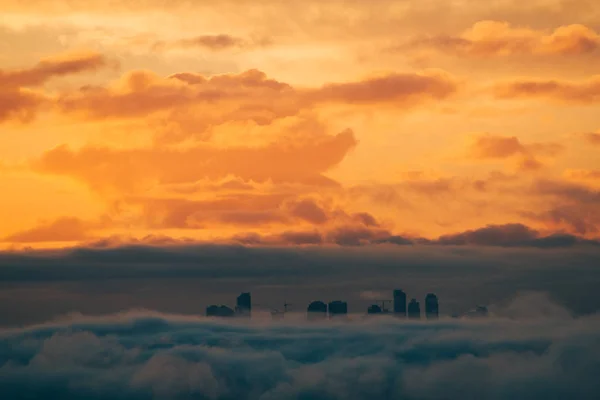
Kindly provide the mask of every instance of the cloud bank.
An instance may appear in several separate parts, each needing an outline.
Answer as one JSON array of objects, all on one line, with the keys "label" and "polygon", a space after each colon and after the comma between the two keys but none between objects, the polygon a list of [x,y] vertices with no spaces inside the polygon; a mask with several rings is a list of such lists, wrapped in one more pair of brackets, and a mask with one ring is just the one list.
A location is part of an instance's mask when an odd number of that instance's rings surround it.
[{"label": "cloud bank", "polygon": [[600,384],[596,378],[600,368],[600,320],[597,316],[575,319],[552,316],[522,320],[494,318],[484,321],[444,320],[433,323],[399,321],[379,319],[342,323],[310,324],[298,321],[239,323],[145,312],[129,312],[94,318],[80,316],[60,322],[0,332],[0,391],[12,399],[38,398],[53,399],[358,399],[450,399],[467,398],[490,399],[546,399],[550,398],[595,399],[600,393]]}]

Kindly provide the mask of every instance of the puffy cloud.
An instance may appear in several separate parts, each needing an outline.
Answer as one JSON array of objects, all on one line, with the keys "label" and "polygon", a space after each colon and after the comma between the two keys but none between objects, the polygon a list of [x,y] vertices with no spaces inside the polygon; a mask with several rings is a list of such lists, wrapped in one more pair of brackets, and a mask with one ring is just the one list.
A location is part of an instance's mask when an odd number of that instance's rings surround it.
[{"label": "puffy cloud", "polygon": [[87,184],[96,189],[116,189],[123,192],[127,192],[161,183],[177,183],[194,182],[203,178],[218,179],[233,175],[243,179],[264,182],[268,180],[279,183],[284,182],[296,182],[317,185],[330,185],[331,181],[321,175],[329,169],[338,164],[357,143],[352,131],[346,130],[334,136],[327,136],[308,143],[297,145],[281,143],[274,143],[260,147],[234,147],[222,148],[206,145],[184,150],[171,150],[163,148],[131,149],[114,149],[103,147],[85,147],[79,150],[72,150],[66,146],[60,146],[47,152],[32,165],[39,172],[70,176]]},{"label": "puffy cloud", "polygon": [[177,120],[187,115],[184,110],[202,117],[195,116],[196,130],[202,130],[203,126],[219,124],[230,121],[252,121],[259,125],[268,125],[277,119],[297,115],[301,110],[310,109],[322,103],[336,103],[362,105],[381,104],[412,106],[424,101],[444,99],[458,90],[457,82],[451,76],[442,72],[393,74],[367,78],[353,82],[331,83],[318,87],[298,89],[286,83],[268,78],[264,72],[255,69],[236,74],[226,74],[210,76],[187,72],[174,74],[167,78],[163,78],[149,71],[130,71],[117,82],[107,87],[85,87],[77,92],[62,94],[58,101],[59,108],[66,113],[80,114],[92,119],[138,117],[160,112],[171,112],[168,118]]},{"label": "puffy cloud", "polygon": [[600,48],[600,35],[590,28],[580,24],[563,25],[550,32],[541,31],[528,28],[517,28],[506,22],[486,20],[477,22],[469,29],[457,36],[434,36],[416,39],[409,43],[408,47],[429,47],[461,56],[484,57],[512,56],[517,55],[575,55],[593,52]]},{"label": "puffy cloud", "polygon": [[538,97],[570,103],[597,103],[600,99],[600,76],[595,75],[584,81],[572,81],[555,79],[551,80],[545,79],[519,79],[498,84],[494,88],[494,93],[496,97],[500,99],[523,98],[533,98]]},{"label": "puffy cloud", "polygon": [[559,319],[555,316],[519,321],[496,319],[475,322],[451,320],[428,323],[394,321],[383,318],[345,323],[311,323],[290,320],[280,324],[230,322],[145,312],[131,312],[93,318],[80,316],[66,321],[6,331],[1,338],[4,362],[0,375],[0,389],[9,397],[87,399],[92,391],[96,396],[115,398],[291,399],[295,398],[404,399],[464,398],[472,395],[479,398],[518,399],[543,399],[551,395],[585,400],[597,397],[599,388],[596,373],[600,351],[597,344],[599,324],[597,317]]}]

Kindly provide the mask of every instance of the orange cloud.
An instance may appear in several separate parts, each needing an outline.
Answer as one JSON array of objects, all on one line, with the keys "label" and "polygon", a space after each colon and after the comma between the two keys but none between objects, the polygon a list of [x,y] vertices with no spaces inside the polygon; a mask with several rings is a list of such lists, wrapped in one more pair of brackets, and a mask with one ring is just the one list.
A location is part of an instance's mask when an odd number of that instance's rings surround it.
[{"label": "orange cloud", "polygon": [[538,157],[555,157],[564,150],[564,146],[558,143],[536,143],[524,144],[515,136],[510,137],[487,134],[476,137],[469,149],[470,156],[477,159],[501,159],[516,158],[518,169],[525,171],[528,170],[537,170],[544,166],[538,159]]},{"label": "orange cloud", "polygon": [[164,79],[148,71],[131,71],[112,87],[102,88],[87,87],[76,93],[68,93],[61,96],[58,103],[61,110],[68,113],[79,112],[93,118],[145,116],[149,113],[196,105],[208,105],[220,114],[220,122],[235,120],[253,120],[259,124],[269,124],[273,119],[297,114],[299,110],[325,102],[335,102],[347,104],[373,104],[380,103],[407,104],[429,99],[444,99],[457,90],[457,85],[453,78],[443,73],[413,74],[393,74],[352,82],[327,84],[321,87],[298,90],[287,84],[269,78],[262,72],[255,69],[238,74],[226,74],[209,77],[193,73],[178,73]]},{"label": "orange cloud", "polygon": [[75,151],[65,146],[60,146],[47,152],[38,160],[33,163],[33,168],[39,172],[55,174],[73,177],[98,190],[112,189],[127,192],[158,184],[194,182],[204,178],[216,180],[231,175],[239,177],[245,180],[301,183],[319,185],[330,185],[332,181],[321,175],[332,167],[338,164],[357,143],[352,131],[347,130],[334,136],[328,136],[309,143],[295,144],[275,143],[261,147],[239,147],[219,148],[211,146],[201,146],[186,150],[170,150],[162,148],[134,149],[114,149],[99,147],[88,147]]},{"label": "orange cloud", "polygon": [[105,57],[98,53],[68,53],[46,58],[42,60],[34,66],[30,68],[4,71],[0,70],[0,86],[4,89],[9,88],[39,86],[52,78],[88,71],[94,71],[107,65],[107,61]]},{"label": "orange cloud", "polygon": [[492,57],[522,55],[569,55],[589,53],[600,48],[600,35],[593,30],[581,24],[576,24],[561,26],[550,32],[536,30],[528,28],[517,28],[512,26],[507,22],[486,20],[477,22],[469,29],[457,36],[436,36],[417,39],[411,42],[408,47],[431,47],[441,51],[463,56],[480,57]]},{"label": "orange cloud", "polygon": [[43,93],[32,89],[42,85],[52,78],[64,76],[81,72],[96,70],[107,65],[107,59],[98,53],[68,53],[44,59],[31,68],[4,70],[0,70],[0,122],[12,118],[17,118],[23,121],[30,121],[38,110],[48,99]]},{"label": "orange cloud", "polygon": [[585,138],[587,142],[593,145],[600,145],[600,133],[596,133],[590,132],[584,134],[584,138]]},{"label": "orange cloud", "polygon": [[161,41],[157,42],[153,45],[153,49],[158,50],[162,50],[170,48],[193,48],[197,47],[206,49],[212,51],[221,51],[231,49],[241,49],[261,46],[265,46],[271,42],[265,39],[259,40],[247,40],[243,38],[225,34],[210,34],[208,35],[202,35],[180,39],[170,42]]},{"label": "orange cloud", "polygon": [[496,98],[502,99],[523,98],[531,98],[540,97],[570,103],[594,103],[600,101],[600,75],[595,75],[587,80],[578,82],[563,80],[521,79],[498,84],[493,89]]},{"label": "orange cloud", "polygon": [[566,179],[577,182],[588,183],[592,185],[596,185],[600,184],[600,170],[598,169],[591,170],[583,169],[568,169],[562,174]]},{"label": "orange cloud", "polygon": [[51,222],[42,224],[36,227],[30,229],[15,233],[4,238],[2,241],[20,243],[47,242],[61,242],[86,240],[90,238],[90,225],[80,219],[72,217],[63,217]]}]

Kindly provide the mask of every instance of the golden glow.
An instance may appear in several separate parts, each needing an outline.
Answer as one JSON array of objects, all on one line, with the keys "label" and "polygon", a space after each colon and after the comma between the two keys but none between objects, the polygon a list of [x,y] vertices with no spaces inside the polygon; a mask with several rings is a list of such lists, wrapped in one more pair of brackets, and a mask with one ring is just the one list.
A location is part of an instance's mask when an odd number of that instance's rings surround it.
[{"label": "golden glow", "polygon": [[493,224],[521,223],[545,233],[566,232],[590,238],[600,236],[600,79],[596,69],[600,59],[600,5],[586,1],[541,0],[523,8],[521,1],[503,0],[490,5],[480,1],[309,1],[288,2],[258,1],[188,2],[145,0],[133,2],[0,0],[4,12],[0,27],[0,246],[65,246],[87,241],[142,239],[157,243],[168,237],[216,241],[236,238],[246,243],[301,244],[336,241],[340,238],[374,239],[392,234],[430,238]]}]

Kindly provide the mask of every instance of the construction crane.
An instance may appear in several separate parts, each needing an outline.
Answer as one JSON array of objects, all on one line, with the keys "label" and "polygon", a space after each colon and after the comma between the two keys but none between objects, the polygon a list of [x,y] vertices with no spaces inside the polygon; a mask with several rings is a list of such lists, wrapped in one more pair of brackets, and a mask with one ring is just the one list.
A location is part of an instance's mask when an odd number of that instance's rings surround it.
[{"label": "construction crane", "polygon": [[280,311],[282,310],[272,308],[271,314],[273,319],[283,319],[285,314],[288,310],[288,307],[293,305],[284,300],[283,307],[283,311]]},{"label": "construction crane", "polygon": [[288,302],[284,300],[283,306],[283,310],[269,306],[270,305],[258,304],[254,304],[255,307],[261,307],[264,309],[269,309],[272,317],[274,319],[283,319],[286,312],[288,312],[288,307],[292,305],[291,303],[286,303]]}]

